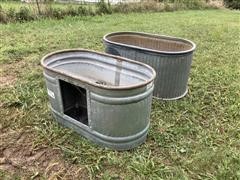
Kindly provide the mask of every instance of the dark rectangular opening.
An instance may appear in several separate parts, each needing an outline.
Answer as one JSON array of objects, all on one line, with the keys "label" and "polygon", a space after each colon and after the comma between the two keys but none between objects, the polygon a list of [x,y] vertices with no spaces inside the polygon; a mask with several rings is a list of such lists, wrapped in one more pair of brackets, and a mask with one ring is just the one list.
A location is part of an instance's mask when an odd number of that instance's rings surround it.
[{"label": "dark rectangular opening", "polygon": [[86,125],[88,125],[87,103],[86,90],[86,89],[80,87],[66,82],[62,80],[60,80],[60,86],[63,104],[63,106],[64,114],[69,116],[74,119]]}]

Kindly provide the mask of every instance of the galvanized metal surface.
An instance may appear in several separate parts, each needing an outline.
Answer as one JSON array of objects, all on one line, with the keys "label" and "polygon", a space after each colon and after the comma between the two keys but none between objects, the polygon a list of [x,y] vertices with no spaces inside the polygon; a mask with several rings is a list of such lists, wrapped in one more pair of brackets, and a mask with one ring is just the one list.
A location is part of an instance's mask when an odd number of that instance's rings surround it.
[{"label": "galvanized metal surface", "polygon": [[158,98],[166,100],[174,100],[183,97],[188,93],[187,84],[192,61],[192,56],[196,46],[194,43],[188,40],[173,37],[150,34],[145,33],[131,32],[117,32],[108,34],[103,37],[103,41],[105,45],[105,52],[107,53],[124,57],[139,61],[147,64],[153,67],[156,71],[157,75],[155,81],[155,87],[153,95]]},{"label": "galvanized metal surface", "polygon": [[44,69],[44,74],[46,81],[48,93],[52,111],[57,120],[64,125],[73,129],[84,136],[98,144],[114,149],[120,150],[131,149],[142,143],[146,138],[149,125],[153,87],[154,89],[153,81],[155,77],[155,73],[154,69],[147,65],[123,58],[91,51],[76,49],[74,50],[68,50],[60,51],[49,54],[43,58],[41,62]]}]

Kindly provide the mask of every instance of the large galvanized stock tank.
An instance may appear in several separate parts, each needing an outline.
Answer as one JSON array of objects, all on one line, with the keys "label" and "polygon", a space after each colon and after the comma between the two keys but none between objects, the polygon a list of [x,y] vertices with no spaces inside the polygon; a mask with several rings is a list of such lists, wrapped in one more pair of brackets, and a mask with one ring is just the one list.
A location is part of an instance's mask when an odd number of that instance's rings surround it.
[{"label": "large galvanized stock tank", "polygon": [[142,143],[146,138],[149,126],[149,122],[154,84],[155,73],[154,69],[147,65],[120,57],[81,49],[68,50],[58,51],[47,55],[42,59],[41,63],[44,69],[44,76],[46,80],[47,89],[52,111],[57,121],[68,127],[73,129],[85,137],[100,145],[119,150],[124,150],[133,148]]},{"label": "large galvanized stock tank", "polygon": [[124,57],[145,63],[151,66],[155,69],[157,74],[155,82],[155,87],[153,95],[158,98],[166,100],[173,100],[178,99],[185,96],[188,90],[187,86],[190,69],[192,61],[193,52],[197,46],[194,43],[188,40],[174,37],[159,35],[143,33],[135,32],[117,32],[108,34],[103,37],[103,41],[105,45],[105,51],[107,53]]}]

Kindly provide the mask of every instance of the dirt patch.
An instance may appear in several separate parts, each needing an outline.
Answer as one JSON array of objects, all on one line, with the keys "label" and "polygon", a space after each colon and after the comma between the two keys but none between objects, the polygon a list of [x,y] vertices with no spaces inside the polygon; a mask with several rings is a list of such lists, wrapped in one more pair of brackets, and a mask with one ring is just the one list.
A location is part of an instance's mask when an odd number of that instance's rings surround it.
[{"label": "dirt patch", "polygon": [[23,59],[22,61],[20,61],[8,64],[1,64],[0,67],[0,88],[6,87],[10,87],[13,86],[16,81],[18,76],[19,76],[20,72],[26,67],[26,63]]},{"label": "dirt patch", "polygon": [[14,76],[10,75],[6,75],[4,76],[0,76],[0,88],[7,86],[9,86],[13,85],[17,78]]},{"label": "dirt patch", "polygon": [[37,146],[33,144],[33,139],[34,137],[32,132],[20,131],[16,131],[9,129],[3,129],[0,125],[0,170],[4,171],[10,174],[16,174],[20,177],[35,178],[41,178],[41,177],[49,179],[88,179],[87,170],[83,167],[64,161],[62,153],[60,149],[41,146]]}]

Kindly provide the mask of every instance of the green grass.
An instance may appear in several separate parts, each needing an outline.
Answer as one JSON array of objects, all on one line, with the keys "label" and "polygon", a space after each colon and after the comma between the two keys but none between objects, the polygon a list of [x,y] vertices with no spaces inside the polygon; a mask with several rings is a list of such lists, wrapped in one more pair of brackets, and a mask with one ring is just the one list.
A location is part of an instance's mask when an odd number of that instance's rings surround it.
[{"label": "green grass", "polygon": [[[0,5],[1,5],[3,9],[8,9],[12,8],[16,9],[20,9],[20,7],[36,7],[36,4],[34,3],[24,3],[15,1],[14,3],[14,1],[2,2],[0,0]],[[83,6],[88,6],[91,4],[71,4],[73,3],[69,4],[56,3],[52,3],[52,6],[56,8],[67,8],[65,7],[70,5],[75,6],[80,6],[85,5]],[[39,5],[42,6],[42,4]],[[93,6],[95,5],[90,5]]]},{"label": "green grass", "polygon": [[[120,177],[126,179],[240,179],[240,59],[240,15],[239,11],[219,10],[206,10],[204,11],[180,11],[172,13],[144,13],[118,14],[90,17],[68,17],[62,20],[43,20],[20,24],[9,24],[0,26],[1,41],[0,48],[0,66],[10,69],[1,72],[4,75],[13,73],[18,79],[13,88],[9,86],[0,89],[0,122],[3,127],[15,129],[32,129],[36,135],[35,144],[61,148],[66,161],[88,168],[89,178],[111,179]],[[189,82],[189,94],[179,101],[160,101],[154,100],[151,115],[151,126],[146,143],[131,151],[119,152],[101,148],[67,129],[57,124],[51,115],[48,105],[48,101],[40,62],[40,58],[46,53],[65,48],[86,48],[100,51],[104,50],[101,39],[104,34],[114,31],[129,31],[127,30],[171,35],[190,39],[198,45],[194,57]]]}]

